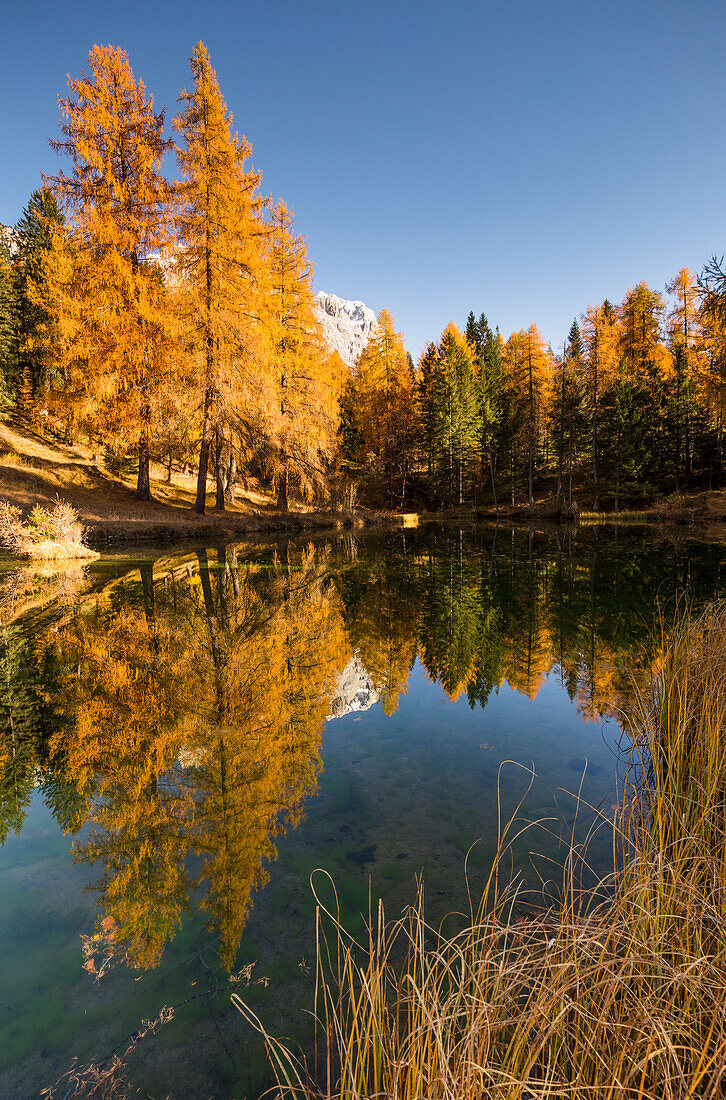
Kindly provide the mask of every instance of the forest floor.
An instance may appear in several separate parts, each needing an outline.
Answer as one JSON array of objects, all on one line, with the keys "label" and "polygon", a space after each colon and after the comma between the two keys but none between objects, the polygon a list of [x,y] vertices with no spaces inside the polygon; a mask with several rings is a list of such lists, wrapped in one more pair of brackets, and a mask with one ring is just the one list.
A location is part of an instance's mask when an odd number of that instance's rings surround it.
[{"label": "forest floor", "polygon": [[224,514],[214,512],[214,492],[207,493],[207,515],[201,516],[190,510],[195,497],[196,478],[173,471],[171,481],[167,481],[165,468],[151,463],[151,502],[135,500],[135,477],[114,476],[104,469],[88,447],[67,444],[18,417],[0,420],[0,498],[28,513],[36,503],[46,508],[59,497],[73,505],[87,529],[87,540],[96,547],[121,542],[154,541],[265,532],[340,528],[365,523],[358,517],[312,511],[303,504],[293,503],[291,513],[277,512],[273,496],[254,482],[238,486],[235,504],[227,504]]},{"label": "forest floor", "polygon": [[[73,505],[87,529],[87,540],[96,548],[113,544],[249,534],[338,529],[384,523],[394,519],[393,514],[360,509],[353,515],[313,511],[304,503],[292,502],[292,512],[277,512],[273,495],[252,479],[238,484],[235,504],[227,504],[224,514],[214,512],[214,492],[208,491],[206,515],[200,516],[191,510],[196,488],[196,478],[173,469],[170,481],[163,466],[151,463],[151,502],[142,502],[135,499],[135,476],[114,476],[104,468],[88,446],[67,444],[48,431],[17,416],[0,419],[0,498],[28,513],[36,503],[48,508],[59,497]],[[579,524],[617,523],[716,526],[726,522],[726,489],[676,494],[650,505],[628,506],[628,510],[600,512],[581,510],[574,521]],[[563,523],[553,495],[540,494],[531,513],[527,505],[501,505],[499,517],[490,503],[394,517],[407,526],[429,521],[469,525],[481,522],[520,525]]]}]

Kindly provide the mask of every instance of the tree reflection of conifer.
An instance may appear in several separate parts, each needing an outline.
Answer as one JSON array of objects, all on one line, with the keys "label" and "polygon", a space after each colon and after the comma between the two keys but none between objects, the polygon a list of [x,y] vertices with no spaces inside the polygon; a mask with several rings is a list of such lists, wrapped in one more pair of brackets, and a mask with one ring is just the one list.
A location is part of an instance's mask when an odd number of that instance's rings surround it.
[{"label": "tree reflection of conifer", "polygon": [[[96,884],[101,910],[115,919],[118,948],[134,966],[154,966],[176,928],[194,890],[200,890],[211,928],[219,934],[221,960],[231,968],[254,893],[267,879],[266,863],[275,857],[274,835],[300,819],[304,797],[316,789],[321,734],[333,680],[346,660],[346,647],[339,596],[325,565],[311,552],[267,570],[239,562],[230,548],[211,563],[205,550],[198,553],[196,568],[167,584],[155,582],[152,566],[142,566],[140,584],[114,589],[112,597],[73,619],[60,633],[57,644],[65,669],[63,695],[68,727],[55,736],[53,749],[84,801],[88,833],[75,847],[76,858],[102,867]],[[196,854],[193,874],[187,858]]]},{"label": "tree reflection of conifer", "polygon": [[36,760],[38,745],[37,698],[34,676],[26,639],[18,629],[0,621],[0,844],[4,843],[11,831],[19,835],[23,825],[36,779]]},{"label": "tree reflection of conifer", "polygon": [[569,533],[551,539],[525,532],[465,534],[440,530],[416,535],[387,535],[373,551],[283,548],[280,557],[250,561],[231,547],[144,564],[133,576],[111,582],[91,600],[83,596],[69,613],[65,597],[54,607],[61,622],[49,630],[38,578],[13,589],[23,594],[0,624],[0,839],[21,828],[35,785],[66,832],[86,830],[75,846],[76,857],[101,869],[95,888],[102,915],[114,917],[118,951],[135,965],[154,966],[196,892],[219,943],[222,960],[231,967],[255,892],[265,884],[280,832],[301,820],[305,799],[317,788],[322,728],[338,673],[355,652],[387,714],[394,713],[417,656],[429,677],[455,699],[465,690],[471,706],[482,705],[503,682],[532,698],[554,670],[585,718],[627,715],[632,685],[625,671],[637,662],[644,679],[659,655],[643,641],[655,591],[663,603],[686,582],[697,600],[713,595],[713,565],[697,546],[684,544],[674,565],[655,549]]}]

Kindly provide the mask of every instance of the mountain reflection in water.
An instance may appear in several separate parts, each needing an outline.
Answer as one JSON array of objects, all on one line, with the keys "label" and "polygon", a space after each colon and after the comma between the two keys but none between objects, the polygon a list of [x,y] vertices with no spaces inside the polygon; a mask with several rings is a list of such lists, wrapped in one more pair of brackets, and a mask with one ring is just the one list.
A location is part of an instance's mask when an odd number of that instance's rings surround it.
[{"label": "mountain reflection in water", "polygon": [[[26,569],[5,571],[0,581],[0,841],[19,831],[36,787],[64,831],[75,835],[75,860],[93,865],[98,914],[110,930],[102,949],[134,967],[154,967],[196,895],[217,940],[220,961],[231,970],[255,892],[265,884],[279,834],[300,821],[306,798],[317,790],[324,720],[379,701],[385,714],[393,716],[417,660],[453,701],[465,694],[472,708],[482,706],[504,684],[533,700],[548,677],[556,674],[585,720],[627,714],[632,666],[645,676],[657,656],[650,641],[657,600],[668,608],[681,590],[698,602],[719,593],[721,548],[689,543],[663,554],[656,544],[585,534],[538,538],[519,532],[455,532],[393,533],[365,547],[348,538],[307,547],[291,544],[270,551],[232,546],[148,559],[110,579],[102,566],[47,577]],[[91,955],[89,970],[104,965]]]}]

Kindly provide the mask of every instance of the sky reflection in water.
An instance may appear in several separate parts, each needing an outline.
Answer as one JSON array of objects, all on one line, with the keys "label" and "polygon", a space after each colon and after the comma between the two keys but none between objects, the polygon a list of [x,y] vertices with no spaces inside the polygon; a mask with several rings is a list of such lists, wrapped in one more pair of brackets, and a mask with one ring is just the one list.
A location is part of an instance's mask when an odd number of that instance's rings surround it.
[{"label": "sky reflection in water", "polygon": [[[531,849],[556,857],[557,836],[573,827],[576,791],[606,812],[617,795],[619,716],[629,706],[631,668],[644,677],[655,655],[651,635],[659,604],[670,615],[680,592],[698,603],[720,593],[723,548],[694,540],[654,542],[632,534],[430,531],[311,544],[236,547],[109,559],[58,577],[9,566],[0,575],[0,841],[0,1095],[32,1096],[66,1069],[72,1053],[83,1061],[104,1055],[164,1004],[183,1004],[172,1023],[133,1057],[131,1081],[178,1096],[253,1094],[263,1083],[262,1054],[229,1004],[229,972],[256,961],[247,994],[271,1028],[284,1027],[296,1005],[310,1006],[314,903],[308,876],[318,866],[331,872],[351,928],[361,927],[370,890],[395,914],[414,896],[415,876],[423,871],[431,916],[465,907],[464,857],[472,844],[471,885],[481,884],[496,847],[498,802],[506,818],[535,776],[523,816],[550,818],[548,829],[516,843],[512,861],[531,885],[552,872],[545,859],[532,863]],[[593,858],[606,867],[611,840],[604,832],[593,846]],[[223,992],[211,999],[197,994],[218,985]]]}]

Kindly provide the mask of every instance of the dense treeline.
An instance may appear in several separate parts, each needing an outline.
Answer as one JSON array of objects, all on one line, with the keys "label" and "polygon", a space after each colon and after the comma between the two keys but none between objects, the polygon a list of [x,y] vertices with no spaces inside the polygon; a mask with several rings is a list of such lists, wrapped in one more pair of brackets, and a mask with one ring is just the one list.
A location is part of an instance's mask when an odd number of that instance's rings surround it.
[{"label": "dense treeline", "polygon": [[[164,462],[168,470],[198,467],[195,510],[204,512],[208,477],[213,477],[218,511],[234,498],[237,471],[251,471],[279,492],[279,506],[286,509],[289,484],[308,497],[325,494],[335,450],[342,362],[326,348],[314,308],[306,241],[295,233],[289,208],[260,195],[261,175],[249,165],[250,144],[236,134],[205,47],[200,42],[191,57],[191,89],[180,94],[181,112],[174,121],[176,141],[166,135],[164,111],[155,112],[153,98],[133,75],[125,52],[109,47],[91,49],[89,74],[69,82],[69,96],[60,102],[62,140],[50,143],[66,157],[66,168],[32,196],[19,224],[0,249],[0,384],[3,396],[29,417],[51,416],[72,441],[84,436],[113,470],[137,468],[137,498],[150,499],[150,461]],[[177,179],[168,179],[164,169],[176,156]]]},{"label": "dense treeline", "polygon": [[562,349],[552,350],[534,324],[505,337],[471,312],[462,331],[451,323],[414,365],[386,309],[351,374],[327,348],[314,305],[306,242],[295,232],[289,208],[260,194],[261,175],[249,163],[251,145],[237,135],[203,43],[191,57],[191,90],[182,91],[172,139],[143,82],[135,80],[123,50],[93,47],[89,73],[69,82],[69,95],[60,101],[62,139],[51,144],[66,157],[67,168],[35,191],[13,233],[0,239],[0,397],[31,419],[48,418],[71,440],[85,439],[113,472],[136,470],[138,499],[151,497],[150,463],[196,475],[195,510],[203,513],[211,478],[217,511],[234,500],[236,479],[253,475],[277,494],[278,508],[287,509],[290,491],[331,506],[352,505],[358,489],[366,503],[388,507],[519,506],[547,500],[560,509],[609,508],[690,488],[714,488],[723,483],[726,394],[726,274],[715,260],[697,278],[684,267],[662,293],[640,282],[618,303],[591,304],[572,325]]},{"label": "dense treeline", "polygon": [[[555,354],[534,324],[505,338],[490,327],[485,315],[469,314],[464,331],[449,323],[438,343],[428,343],[414,373],[408,370],[402,353],[378,356],[380,380],[371,393],[371,368],[365,352],[349,385],[343,407],[357,410],[357,429],[351,431],[349,414],[343,439],[349,465],[367,480],[372,495],[403,507],[408,493],[429,504],[446,507],[492,500],[494,506],[532,504],[545,497],[565,511],[579,505],[619,508],[624,500],[646,498],[691,487],[714,488],[723,483],[726,356],[723,270],[713,261],[698,280],[684,267],[662,294],[639,282],[617,306],[606,300],[573,322],[561,352]],[[385,424],[385,440],[376,448],[370,421]]]}]

